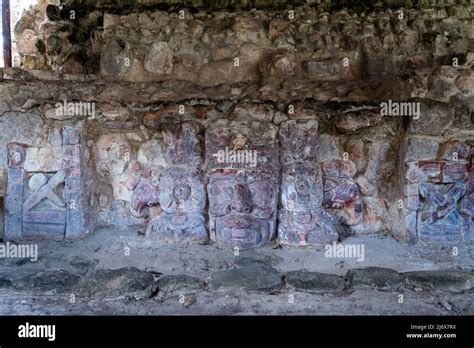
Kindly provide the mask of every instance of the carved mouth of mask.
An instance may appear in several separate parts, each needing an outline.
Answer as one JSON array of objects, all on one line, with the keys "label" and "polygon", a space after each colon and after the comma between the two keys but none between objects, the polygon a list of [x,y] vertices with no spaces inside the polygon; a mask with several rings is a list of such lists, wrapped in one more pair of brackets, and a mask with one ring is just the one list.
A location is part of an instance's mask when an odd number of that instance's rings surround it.
[{"label": "carved mouth of mask", "polygon": [[247,214],[232,214],[217,219],[217,226],[218,230],[216,231],[217,239],[227,246],[233,247],[237,247],[241,249],[246,249],[256,247],[268,242],[269,232],[269,227],[267,221],[253,218],[253,217]]},{"label": "carved mouth of mask", "polygon": [[306,224],[310,223],[312,220],[312,216],[310,212],[308,211],[303,211],[299,212],[295,212],[294,214],[294,217],[295,221],[299,223]]}]

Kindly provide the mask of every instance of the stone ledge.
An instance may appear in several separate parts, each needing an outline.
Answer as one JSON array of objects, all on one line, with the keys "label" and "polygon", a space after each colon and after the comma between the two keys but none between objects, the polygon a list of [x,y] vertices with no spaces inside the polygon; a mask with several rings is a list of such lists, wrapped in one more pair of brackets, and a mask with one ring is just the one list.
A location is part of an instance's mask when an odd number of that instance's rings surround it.
[{"label": "stone ledge", "polygon": [[433,271],[416,271],[400,273],[390,269],[374,267],[349,270],[345,276],[300,270],[288,272],[284,275],[284,283],[280,273],[270,266],[258,265],[252,265],[239,268],[215,272],[209,280],[209,289],[206,282],[196,277],[183,274],[177,275],[164,275],[156,282],[152,273],[134,268],[108,269],[94,271],[87,276],[63,270],[33,272],[21,277],[16,277],[3,271],[0,277],[0,288],[28,293],[49,292],[57,294],[76,293],[88,297],[120,297],[140,299],[155,297],[160,301],[170,297],[195,294],[202,291],[213,292],[233,292],[237,291],[274,293],[275,292],[296,291],[312,293],[329,293],[358,290],[398,291],[402,288],[418,291],[446,291],[456,293],[473,290],[474,286],[474,271],[437,270]]},{"label": "stone ledge", "polygon": [[[22,105],[13,105],[17,107],[29,107],[26,99],[22,99],[14,90],[21,87],[23,91],[29,91],[29,104],[42,101],[59,102],[51,96],[62,94],[66,96],[71,95],[67,100],[77,100],[107,102],[114,100],[120,100],[124,102],[140,102],[145,103],[182,101],[194,99],[229,100],[258,99],[262,101],[283,102],[289,102],[308,99],[323,103],[332,102],[343,102],[364,103],[377,102],[389,100],[406,101],[415,98],[419,100],[430,100],[447,103],[453,102],[474,109],[474,97],[459,98],[460,92],[453,91],[447,94],[441,89],[437,88],[438,82],[434,81],[421,92],[414,83],[395,77],[385,80],[330,81],[288,80],[281,84],[267,84],[263,85],[259,82],[229,84],[207,87],[199,86],[187,81],[177,80],[169,80],[161,82],[123,82],[106,80],[95,75],[64,75],[50,71],[38,71],[34,74],[18,68],[6,68],[0,70],[3,75],[3,80],[0,93],[14,93],[10,98],[3,98],[11,103],[23,101]],[[425,68],[424,72],[434,77],[441,68]],[[472,70],[463,70],[467,73],[473,74]]]}]

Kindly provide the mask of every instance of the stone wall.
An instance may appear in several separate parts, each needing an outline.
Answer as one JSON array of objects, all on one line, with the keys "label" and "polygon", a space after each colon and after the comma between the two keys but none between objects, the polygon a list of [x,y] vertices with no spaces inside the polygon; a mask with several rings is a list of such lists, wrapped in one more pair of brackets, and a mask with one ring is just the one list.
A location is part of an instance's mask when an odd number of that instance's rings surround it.
[{"label": "stone wall", "polygon": [[[245,175],[225,178],[242,188],[257,177],[270,183],[276,202],[267,202],[268,221],[277,220],[272,228],[283,244],[319,244],[354,234],[390,233],[402,242],[455,243],[472,241],[472,161],[474,81],[474,22],[472,5],[413,8],[370,9],[367,13],[325,6],[225,11],[200,11],[190,8],[113,14],[93,6],[78,12],[75,21],[64,17],[64,12],[43,2],[24,16],[16,28],[21,58],[21,69],[3,69],[0,90],[0,126],[10,131],[0,133],[0,149],[15,141],[28,146],[24,165],[32,172],[52,172],[63,166],[57,150],[63,126],[80,127],[83,131],[87,220],[93,225],[116,225],[148,224],[147,232],[181,240],[189,226],[198,230],[212,207],[211,221],[203,223],[213,240],[226,244],[225,229],[219,227],[220,210],[212,208],[215,195],[211,189],[217,179],[209,164],[215,154],[229,145],[234,149],[258,149],[267,160],[278,158],[271,170],[275,177],[268,178],[264,164],[257,175],[254,168],[227,165],[220,169],[242,171]],[[190,175],[179,177],[195,195],[203,184],[207,192],[197,193],[203,203],[192,208],[184,202],[175,209],[169,209],[170,186],[177,174],[175,167]],[[0,152],[0,197],[5,193],[7,166],[6,152]],[[175,160],[177,151],[199,152],[199,162]],[[186,226],[180,233],[167,228],[179,220]],[[414,107],[406,114],[394,111],[400,105]],[[243,225],[238,219],[228,218],[222,224]],[[253,220],[253,229],[258,227],[263,213]],[[269,187],[260,186],[256,189],[271,195]],[[245,209],[245,194],[236,209]],[[298,185],[308,185],[309,197]],[[271,132],[266,144],[258,142]],[[188,197],[182,185],[180,197]],[[222,191],[222,184],[216,184],[216,192]],[[220,137],[230,131],[226,142]]]},{"label": "stone wall", "polygon": [[409,75],[412,71],[441,64],[451,64],[453,58],[457,58],[459,64],[464,64],[474,38],[473,5],[416,9],[412,8],[386,9],[359,13],[344,9],[331,11],[324,7],[292,7],[288,9],[221,12],[192,11],[188,9],[133,13],[126,15],[115,15],[95,10],[87,13],[84,7],[67,7],[46,12],[46,3],[42,2],[38,12],[27,14],[17,26],[16,35],[23,67],[32,69],[48,67],[66,72],[99,72],[108,78],[129,81],[158,81],[177,79],[208,86],[230,83],[260,81],[263,85],[282,82],[289,79],[330,80],[344,79],[353,80],[360,77],[380,79],[392,75]]}]

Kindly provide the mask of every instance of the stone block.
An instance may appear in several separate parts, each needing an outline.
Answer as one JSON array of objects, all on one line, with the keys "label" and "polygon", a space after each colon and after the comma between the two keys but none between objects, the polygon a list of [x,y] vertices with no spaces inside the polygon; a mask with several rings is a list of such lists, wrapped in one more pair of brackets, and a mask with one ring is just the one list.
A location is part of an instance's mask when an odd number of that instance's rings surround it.
[{"label": "stone block", "polygon": [[22,196],[23,194],[23,190],[25,178],[25,172],[23,169],[17,168],[8,168],[7,171],[7,184],[6,195],[9,196]]},{"label": "stone block", "polygon": [[420,116],[417,120],[410,118],[410,122],[408,130],[410,134],[417,134],[437,136],[442,135],[450,125],[454,118],[454,108],[453,108],[446,104],[440,103],[421,103]]},{"label": "stone block", "polygon": [[468,145],[459,141],[450,141],[450,142],[443,144],[441,159],[448,161],[468,160],[470,153],[470,149]]},{"label": "stone block", "polygon": [[201,280],[201,279],[187,275],[181,274],[176,275],[166,275],[160,278],[157,283],[158,286],[160,299],[162,299],[173,296],[178,296],[187,295],[203,291],[206,287],[206,283]]},{"label": "stone block", "polygon": [[342,291],[345,286],[345,282],[344,277],[332,274],[328,274],[315,272],[299,271],[294,271],[286,273],[285,278],[286,283],[291,287],[298,291],[313,293],[329,292],[334,291]]},{"label": "stone block", "polygon": [[178,242],[189,241],[200,243],[205,243],[208,239],[208,233],[205,224],[205,218],[203,213],[185,213],[169,214],[164,212],[150,220],[147,227],[146,234],[148,236],[156,236],[163,240]]},{"label": "stone block", "polygon": [[324,61],[308,61],[303,64],[306,70],[307,74],[310,79],[333,78],[335,79],[338,78],[342,71],[342,60],[326,60]]},{"label": "stone block", "polygon": [[346,150],[349,155],[349,159],[355,163],[358,171],[362,171],[365,167],[367,163],[366,153],[364,151],[364,143],[361,139],[353,138],[348,141],[346,145]]},{"label": "stone block", "polygon": [[380,141],[376,141],[368,145],[368,150],[367,167],[365,171],[365,177],[375,185],[384,186],[382,182],[390,178],[393,173],[395,169],[395,161],[396,159],[395,152],[390,143],[384,140]]},{"label": "stone block", "polygon": [[366,128],[374,126],[382,122],[382,117],[379,112],[365,111],[361,111],[359,112],[350,112],[342,114],[337,115],[335,121],[335,125],[336,129],[342,133],[353,133]]},{"label": "stone block", "polygon": [[50,148],[27,148],[27,152],[25,166],[25,170],[32,172],[52,172],[57,171],[61,169],[61,162],[62,158],[61,155],[58,155],[58,151],[53,149],[49,147]]},{"label": "stone block", "polygon": [[417,183],[413,183],[415,184],[405,184],[404,187],[404,195],[407,197],[414,196],[418,196],[419,194],[419,184]]},{"label": "stone block", "polygon": [[106,134],[100,137],[95,143],[96,161],[96,169],[99,175],[103,177],[118,176],[122,174],[130,160],[131,147],[125,135],[121,133],[113,133],[109,134]]},{"label": "stone block", "polygon": [[317,156],[318,162],[329,161],[335,159],[340,158],[340,152],[337,143],[337,138],[329,134],[320,134],[319,137],[317,147]]},{"label": "stone block", "polygon": [[173,69],[173,53],[169,46],[167,42],[159,41],[161,42],[154,42],[151,46],[149,50],[146,55],[144,65],[145,70],[152,73],[160,75],[168,75],[172,73]]},{"label": "stone block", "polygon": [[64,145],[77,145],[81,143],[81,137],[80,132],[77,128],[68,126],[64,126],[62,129],[63,137],[63,141]]},{"label": "stone block", "polygon": [[443,176],[442,180],[444,183],[448,183],[461,181],[464,182],[469,179],[468,164],[460,162],[446,162],[443,171]]},{"label": "stone block", "polygon": [[439,161],[419,161],[418,164],[421,181],[427,181],[435,183],[439,183],[443,182],[442,172],[442,168],[444,167],[445,162]]},{"label": "stone block", "polygon": [[445,290],[457,292],[461,292],[468,291],[474,287],[474,276],[468,272],[465,272],[453,270],[436,270],[432,271],[416,271],[404,273],[401,275],[406,286],[410,288],[420,288],[426,291],[439,290]]},{"label": "stone block", "polygon": [[458,202],[466,191],[465,183],[459,182],[451,184],[440,184],[424,183],[420,184],[420,196],[422,200],[418,214],[418,233],[420,241],[429,244],[440,244],[459,243],[461,240],[461,234],[464,223],[464,218],[458,208]]},{"label": "stone block", "polygon": [[22,230],[22,210],[23,196],[6,196],[5,199],[4,225],[4,235],[3,239],[7,241],[12,240],[18,240],[21,238]]},{"label": "stone block", "polygon": [[355,163],[349,160],[345,161],[341,159],[337,159],[323,162],[322,161],[321,168],[325,176],[335,179],[353,178],[357,171]]},{"label": "stone block", "polygon": [[385,291],[395,291],[402,286],[402,279],[399,273],[391,269],[380,268],[376,267],[368,267],[370,268],[358,269],[353,269],[348,272],[346,276],[350,283],[352,289],[375,289]]},{"label": "stone block", "polygon": [[270,291],[279,289],[283,286],[282,277],[275,269],[267,266],[258,266],[254,265],[232,270],[222,271],[214,273],[210,284],[211,288],[218,291]]},{"label": "stone block", "polygon": [[418,211],[419,207],[419,196],[417,195],[415,196],[410,196],[405,199],[405,208],[409,210],[416,211]]},{"label": "stone block", "polygon": [[469,243],[474,241],[474,193],[471,191],[464,196],[461,201],[461,212],[463,216],[464,221],[463,226],[464,241]]},{"label": "stone block", "polygon": [[407,230],[405,241],[409,243],[413,242],[417,240],[417,212],[415,211],[409,211],[405,214],[404,218],[406,225],[406,232]]},{"label": "stone block", "polygon": [[132,49],[129,43],[122,40],[112,39],[106,41],[102,48],[101,61],[100,68],[101,66],[101,76],[119,80],[125,78],[128,73],[132,70],[131,66],[133,62]]},{"label": "stone block", "polygon": [[437,158],[438,151],[439,145],[438,141],[432,139],[416,138],[410,137],[403,140],[401,148],[402,148],[403,157],[404,161],[408,162],[420,160],[433,160]]}]

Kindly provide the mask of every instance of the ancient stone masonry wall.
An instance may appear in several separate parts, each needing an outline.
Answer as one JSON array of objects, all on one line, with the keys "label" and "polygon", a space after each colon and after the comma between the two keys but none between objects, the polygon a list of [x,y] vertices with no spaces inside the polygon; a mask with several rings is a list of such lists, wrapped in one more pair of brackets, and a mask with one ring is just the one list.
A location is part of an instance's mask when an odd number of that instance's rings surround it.
[{"label": "ancient stone masonry wall", "polygon": [[[230,12],[194,11],[176,8],[168,11],[149,11],[123,15],[104,13],[105,3],[98,1],[96,10],[83,4],[64,5],[64,9],[47,6],[43,1],[36,10],[31,10],[17,25],[16,32],[20,55],[20,66],[32,69],[49,68],[67,73],[96,73],[100,70],[103,76],[111,79],[136,82],[145,81],[184,80],[203,86],[256,82],[270,86],[292,80],[328,81],[341,79],[351,81],[362,77],[377,79],[410,74],[440,64],[451,64],[454,57],[460,65],[464,63],[474,36],[473,5],[441,6],[426,8],[410,8],[409,4],[384,11],[373,7],[372,12],[360,13],[343,10],[332,10],[326,6],[299,6],[276,10],[269,9]],[[461,78],[456,85],[462,90],[466,90],[465,79]],[[423,74],[411,77],[423,82]],[[328,98],[337,96],[335,91]],[[75,18],[70,18],[71,10]]]},{"label": "ancient stone masonry wall", "polygon": [[260,11],[231,13],[185,14],[158,12],[121,16],[105,15],[104,20],[104,45],[102,54],[101,73],[107,78],[130,81],[161,81],[175,78],[205,86],[261,81],[262,86],[283,83],[288,79],[301,80],[355,80],[362,77],[379,79],[443,63],[449,63],[456,54],[460,64],[464,64],[466,57],[466,48],[474,37],[471,7],[455,7],[450,17],[444,9],[416,11],[407,9],[402,11],[399,20],[397,12],[373,13],[363,16],[342,11],[330,13],[307,7],[297,7],[292,12],[278,11]]},{"label": "ancient stone masonry wall", "polygon": [[[104,8],[86,7],[73,22],[62,12],[71,9],[41,4],[25,15],[16,28],[21,66],[32,70],[2,69],[0,88],[0,128],[0,136],[0,195],[5,198],[7,239],[30,237],[21,229],[11,236],[12,226],[29,224],[20,207],[26,193],[45,191],[51,204],[63,191],[55,183],[54,174],[64,172],[64,206],[50,206],[59,222],[65,215],[64,237],[85,235],[86,230],[105,225],[143,225],[143,235],[164,240],[203,243],[211,241],[227,247],[251,248],[276,240],[283,245],[321,245],[353,235],[389,233],[402,242],[434,244],[471,243],[474,237],[473,197],[474,85],[474,9],[472,5],[390,9],[359,12],[324,6],[225,11],[209,11],[174,8],[136,12],[104,13]],[[71,129],[80,129],[77,139]]]}]

